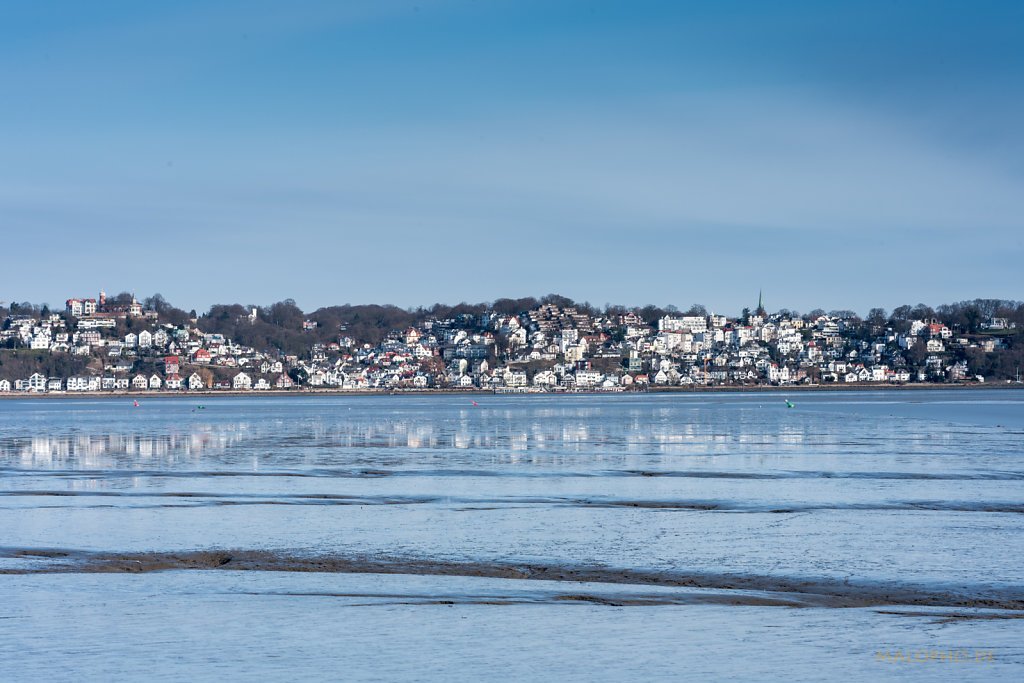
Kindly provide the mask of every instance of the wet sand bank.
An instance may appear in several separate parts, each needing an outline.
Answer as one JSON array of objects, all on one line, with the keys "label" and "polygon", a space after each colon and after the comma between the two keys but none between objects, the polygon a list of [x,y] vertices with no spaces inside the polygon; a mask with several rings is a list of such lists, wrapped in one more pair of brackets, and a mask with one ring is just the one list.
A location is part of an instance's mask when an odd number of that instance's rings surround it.
[{"label": "wet sand bank", "polygon": [[[911,583],[813,577],[795,577],[615,568],[597,565],[555,565],[494,561],[463,561],[409,557],[299,554],[266,550],[198,550],[187,552],[151,552],[135,553],[95,552],[67,549],[0,548],[0,574],[109,573],[140,573],[171,570],[207,570],[425,575],[472,577],[668,587],[730,592],[672,598],[674,605],[688,600],[705,603],[839,608],[896,605],[900,606],[997,609],[1018,612],[1024,619],[1024,586],[946,585],[915,585]],[[660,604],[645,596],[638,604]],[[571,595],[564,600],[579,599]]]}]

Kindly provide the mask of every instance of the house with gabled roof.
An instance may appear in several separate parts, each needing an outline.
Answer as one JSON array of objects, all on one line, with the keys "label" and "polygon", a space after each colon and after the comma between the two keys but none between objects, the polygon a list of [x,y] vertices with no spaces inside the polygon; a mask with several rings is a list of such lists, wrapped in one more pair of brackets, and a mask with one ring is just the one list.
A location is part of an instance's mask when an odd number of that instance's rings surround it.
[{"label": "house with gabled roof", "polygon": [[39,373],[33,373],[28,379],[25,385],[26,390],[32,392],[44,392],[46,387],[46,382],[47,378],[43,375]]}]

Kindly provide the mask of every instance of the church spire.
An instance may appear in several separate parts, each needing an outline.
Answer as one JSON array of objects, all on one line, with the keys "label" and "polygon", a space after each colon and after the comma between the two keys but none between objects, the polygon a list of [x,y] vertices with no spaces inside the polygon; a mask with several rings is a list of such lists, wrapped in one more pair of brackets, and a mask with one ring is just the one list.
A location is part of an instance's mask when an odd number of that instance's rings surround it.
[{"label": "church spire", "polygon": [[757,310],[758,313],[764,313],[763,300],[763,291],[759,289],[759,298]]}]

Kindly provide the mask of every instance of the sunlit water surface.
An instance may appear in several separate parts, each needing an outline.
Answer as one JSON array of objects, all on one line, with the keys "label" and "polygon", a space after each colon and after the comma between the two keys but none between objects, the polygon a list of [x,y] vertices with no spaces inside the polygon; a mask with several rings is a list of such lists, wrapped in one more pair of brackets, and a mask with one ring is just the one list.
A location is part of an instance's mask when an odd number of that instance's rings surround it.
[{"label": "sunlit water surface", "polygon": [[[0,676],[6,680],[148,678],[203,680],[241,678],[622,680],[628,678],[823,678],[981,680],[1024,677],[1024,562],[1024,391],[1006,390],[601,396],[524,396],[331,398],[287,397],[120,400],[0,400]],[[885,652],[990,652],[985,661],[878,662]]]}]

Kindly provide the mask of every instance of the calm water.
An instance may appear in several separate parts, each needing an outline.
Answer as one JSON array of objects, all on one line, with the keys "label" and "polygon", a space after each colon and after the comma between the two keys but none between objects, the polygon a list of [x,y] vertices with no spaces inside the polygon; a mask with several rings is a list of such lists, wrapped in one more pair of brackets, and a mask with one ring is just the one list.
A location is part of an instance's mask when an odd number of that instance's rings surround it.
[{"label": "calm water", "polygon": [[[603,680],[682,678],[983,680],[1024,677],[1024,424],[1024,391],[826,393],[778,394],[201,399],[123,400],[0,400],[0,673],[2,679],[242,679]],[[884,652],[986,653],[994,662],[877,662]]]}]

